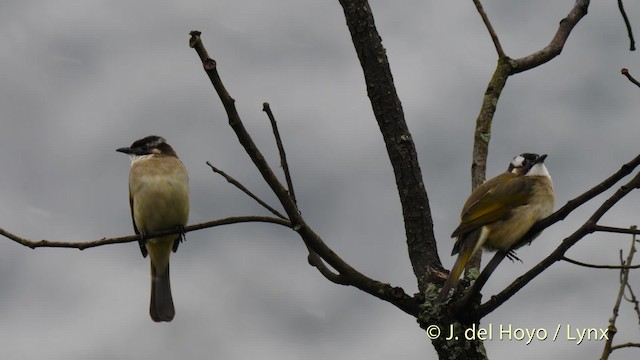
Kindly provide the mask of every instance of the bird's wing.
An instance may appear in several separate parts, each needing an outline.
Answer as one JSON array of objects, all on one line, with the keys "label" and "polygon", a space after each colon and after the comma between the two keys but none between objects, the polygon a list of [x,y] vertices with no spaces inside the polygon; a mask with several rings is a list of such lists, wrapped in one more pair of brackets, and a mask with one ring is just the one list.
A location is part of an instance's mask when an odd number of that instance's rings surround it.
[{"label": "bird's wing", "polygon": [[526,177],[519,177],[506,173],[491,179],[480,186],[474,191],[465,205],[461,217],[461,223],[453,232],[452,237],[458,237],[469,232],[480,228],[495,221],[508,219],[512,210],[517,207],[526,204],[532,190],[532,185]]},{"label": "bird's wing", "polygon": [[[140,232],[136,224],[134,214],[134,199],[130,191],[129,196],[130,208],[132,221],[135,233],[140,235]],[[145,240],[139,240],[138,242],[142,254],[145,259],[148,254],[148,251],[145,244]]]}]

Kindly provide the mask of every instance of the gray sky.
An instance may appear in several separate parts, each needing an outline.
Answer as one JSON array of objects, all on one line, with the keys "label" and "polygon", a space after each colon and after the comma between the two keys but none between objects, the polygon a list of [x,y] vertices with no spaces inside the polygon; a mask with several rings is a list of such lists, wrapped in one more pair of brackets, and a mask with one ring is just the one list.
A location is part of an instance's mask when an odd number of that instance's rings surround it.
[{"label": "gray sky", "polygon": [[[209,170],[206,160],[225,170],[273,204],[277,204],[239,144],[194,51],[187,46],[189,31],[198,28],[251,134],[277,170],[278,158],[262,102],[269,101],[280,125],[301,209],[307,221],[337,253],[365,274],[415,293],[416,285],[407,256],[399,203],[391,168],[367,98],[361,72],[338,1],[265,0],[164,2],[5,0],[0,6],[0,197],[0,226],[30,239],[82,241],[133,234],[127,200],[128,159],[114,150],[149,134],[164,135],[177,151],[191,174],[192,223],[236,215],[267,214],[258,205]],[[305,247],[293,232],[266,223],[219,227],[191,233],[172,259],[171,278],[177,317],[169,324],[154,324],[148,316],[149,266],[133,243],[79,251],[67,249],[30,249],[0,239],[0,357],[20,359],[108,359],[241,358],[282,359],[436,358],[434,350],[415,320],[394,307],[351,288],[331,284],[306,263]],[[523,152],[549,153],[547,165],[555,181],[557,207],[599,182],[637,154],[639,90],[618,73],[623,66],[640,76],[637,55],[629,52],[626,32],[614,2],[594,2],[571,36],[561,56],[546,65],[511,78],[500,101],[493,128],[488,177],[503,171],[512,157]],[[371,1],[419,156],[444,264],[452,266],[450,235],[470,188],[469,171],[473,129],[485,87],[497,61],[493,45],[471,2]],[[567,340],[566,328],[606,328],[618,286],[618,271],[590,270],[559,262],[481,322],[483,326],[546,329],[551,335],[560,323],[563,333],[557,341],[486,341],[492,359],[530,358],[582,359],[600,354],[604,342]],[[484,4],[509,56],[525,56],[547,44],[574,1],[500,1]],[[542,259],[593,212],[605,194],[545,232],[536,242],[517,253],[524,263],[503,263],[488,283],[484,296],[493,295]],[[595,234],[583,240],[567,254],[574,259],[595,263],[618,263],[618,249],[629,249],[629,237]],[[606,216],[603,223],[624,227],[637,223],[638,194],[632,194]],[[621,311],[616,342],[638,340],[637,320],[627,304]],[[640,27],[640,6],[627,1],[628,16]],[[638,290],[638,275],[633,273],[630,281]]]}]

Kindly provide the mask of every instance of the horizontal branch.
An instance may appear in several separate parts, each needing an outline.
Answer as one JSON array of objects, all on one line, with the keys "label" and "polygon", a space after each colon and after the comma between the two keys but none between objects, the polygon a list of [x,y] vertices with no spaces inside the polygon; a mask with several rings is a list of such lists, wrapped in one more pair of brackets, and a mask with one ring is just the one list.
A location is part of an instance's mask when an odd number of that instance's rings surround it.
[{"label": "horizontal branch", "polygon": [[[104,238],[97,240],[85,242],[71,242],[61,241],[41,240],[35,241],[21,237],[0,227],[0,235],[8,238],[20,244],[33,249],[41,247],[58,248],[73,248],[81,250],[106,245],[124,243],[138,241],[142,239],[146,239],[173,234],[180,234],[182,231],[175,229],[161,231],[148,233],[144,235],[135,235],[111,238]],[[255,222],[271,223],[291,227],[291,223],[287,220],[277,218],[261,216],[239,216],[237,217],[232,217],[186,226],[183,232],[187,232],[224,225],[234,224],[238,223]]]},{"label": "horizontal branch", "polygon": [[622,228],[606,226],[599,225],[595,225],[594,227],[593,225],[593,231],[596,232],[607,232],[611,233],[630,234],[640,235],[640,229],[634,228]]},{"label": "horizontal branch", "polygon": [[640,268],[640,264],[638,265],[627,265],[629,266],[621,265],[603,265],[591,264],[582,262],[568,258],[563,256],[561,259],[565,261],[576,265],[590,268],[603,269],[636,269]]},{"label": "horizontal branch", "polygon": [[612,352],[614,350],[625,348],[637,347],[640,348],[640,343],[636,343],[628,342],[626,343],[625,343],[613,346],[611,348]]}]

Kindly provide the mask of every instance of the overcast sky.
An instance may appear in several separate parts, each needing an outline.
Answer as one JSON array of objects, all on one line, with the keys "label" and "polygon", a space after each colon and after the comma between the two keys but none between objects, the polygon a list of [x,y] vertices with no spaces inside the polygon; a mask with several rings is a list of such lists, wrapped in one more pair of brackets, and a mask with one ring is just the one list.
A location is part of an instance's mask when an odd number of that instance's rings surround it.
[{"label": "overcast sky", "polygon": [[[82,241],[133,234],[126,190],[130,159],[114,150],[150,134],[163,135],[178,152],[191,177],[191,223],[237,215],[266,215],[266,211],[206,167],[205,160],[223,169],[275,206],[273,197],[239,144],[195,52],[188,47],[188,31],[198,29],[252,136],[277,170],[277,152],[261,103],[268,100],[278,120],[301,209],[308,223],[343,258],[368,276],[415,293],[416,284],[407,255],[399,201],[389,160],[367,99],[363,78],[338,1],[270,0],[100,1],[2,0],[0,16],[0,227],[31,239]],[[10,359],[174,359],[179,358],[258,359],[436,359],[429,340],[412,317],[356,289],[332,284],[306,263],[306,248],[293,231],[270,224],[243,224],[192,232],[172,259],[171,274],[176,316],[172,323],[156,324],[148,316],[149,266],[134,243],[107,246],[81,251],[69,249],[30,249],[0,238],[0,357]],[[577,25],[560,57],[543,66],[510,78],[497,108],[490,147],[488,177],[504,171],[512,157],[523,152],[545,153],[556,188],[556,208],[593,186],[638,154],[640,90],[619,74],[623,66],[640,77],[639,55],[628,51],[628,39],[615,2],[593,2],[586,17]],[[492,43],[471,1],[375,1],[371,2],[421,164],[443,264],[452,266],[450,232],[458,225],[460,209],[469,193],[472,137],[483,94],[497,59]],[[486,341],[485,346],[492,359],[583,358],[598,357],[604,342],[567,340],[566,328],[606,328],[618,287],[618,271],[585,269],[558,262],[481,322],[483,326],[544,329],[551,334],[561,324],[563,333],[557,341]],[[521,1],[503,0],[484,3],[508,56],[521,57],[546,46],[574,1]],[[560,242],[586,220],[612,189],[549,230],[517,254],[524,263],[503,262],[485,288],[485,298],[498,292],[554,250]],[[629,237],[595,233],[577,244],[567,255],[582,262],[617,264],[619,249],[629,249]],[[625,227],[638,223],[639,194],[631,194],[604,218],[602,224]],[[616,344],[639,339],[637,319],[628,304],[622,305]],[[628,0],[625,5],[636,28],[640,30],[640,5]],[[637,357],[637,351],[619,352],[619,358]],[[629,280],[640,291],[637,272]]]}]

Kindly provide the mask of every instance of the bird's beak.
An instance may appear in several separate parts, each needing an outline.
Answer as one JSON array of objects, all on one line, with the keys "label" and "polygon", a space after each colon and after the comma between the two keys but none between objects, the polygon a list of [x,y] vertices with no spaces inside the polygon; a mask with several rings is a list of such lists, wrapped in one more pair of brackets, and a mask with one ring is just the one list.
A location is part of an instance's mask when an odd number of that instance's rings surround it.
[{"label": "bird's beak", "polygon": [[118,152],[119,152],[131,155],[132,154],[135,152],[130,148],[128,147],[122,147],[124,148],[119,148],[115,150]]},{"label": "bird's beak", "polygon": [[542,154],[544,155],[540,155],[536,160],[535,163],[543,163],[547,156],[547,154]]}]

